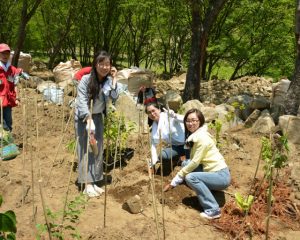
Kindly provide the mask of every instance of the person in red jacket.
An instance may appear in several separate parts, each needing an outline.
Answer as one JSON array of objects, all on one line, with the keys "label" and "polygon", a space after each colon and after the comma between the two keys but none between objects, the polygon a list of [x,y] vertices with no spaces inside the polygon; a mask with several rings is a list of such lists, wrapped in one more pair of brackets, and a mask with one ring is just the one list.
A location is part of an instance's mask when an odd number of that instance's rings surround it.
[{"label": "person in red jacket", "polygon": [[0,46],[0,105],[2,105],[3,113],[3,127],[5,130],[12,131],[12,108],[19,105],[19,97],[18,99],[16,84],[18,80],[18,76],[22,71],[22,69],[18,69],[10,64],[9,60],[10,56],[10,48],[6,43],[1,43]]}]

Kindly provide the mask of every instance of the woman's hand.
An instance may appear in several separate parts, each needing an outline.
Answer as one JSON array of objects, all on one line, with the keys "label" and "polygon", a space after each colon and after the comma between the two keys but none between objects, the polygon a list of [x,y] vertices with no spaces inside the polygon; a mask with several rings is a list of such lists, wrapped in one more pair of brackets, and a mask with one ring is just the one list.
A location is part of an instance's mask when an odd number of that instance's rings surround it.
[{"label": "woman's hand", "polygon": [[113,81],[112,82],[112,86],[115,90],[116,85],[117,79],[116,80],[117,71],[116,67],[112,66],[111,68],[111,72],[110,73],[112,77]]},{"label": "woman's hand", "polygon": [[174,188],[171,184],[167,184],[163,189],[164,192],[166,192],[171,189]]}]

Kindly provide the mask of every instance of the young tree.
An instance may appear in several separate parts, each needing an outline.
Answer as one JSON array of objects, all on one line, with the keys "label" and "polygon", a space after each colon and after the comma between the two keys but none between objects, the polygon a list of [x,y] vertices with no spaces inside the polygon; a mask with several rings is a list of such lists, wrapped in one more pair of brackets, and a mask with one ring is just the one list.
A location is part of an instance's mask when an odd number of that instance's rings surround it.
[{"label": "young tree", "polygon": [[190,56],[189,65],[187,73],[186,82],[183,97],[183,101],[185,102],[192,99],[200,99],[200,87],[201,79],[205,70],[203,67],[205,64],[206,58],[206,54],[208,43],[209,35],[214,24],[215,23],[220,12],[228,0],[211,0],[207,1],[199,0],[191,0],[190,5],[192,16],[192,27],[191,25],[192,33],[192,39]]},{"label": "young tree", "polygon": [[297,115],[299,107],[300,101],[300,49],[300,0],[296,0],[296,8],[295,19],[296,17],[295,25],[296,23],[295,30],[296,50],[296,57],[294,75],[290,85],[287,93],[285,105],[286,113],[292,115]]}]

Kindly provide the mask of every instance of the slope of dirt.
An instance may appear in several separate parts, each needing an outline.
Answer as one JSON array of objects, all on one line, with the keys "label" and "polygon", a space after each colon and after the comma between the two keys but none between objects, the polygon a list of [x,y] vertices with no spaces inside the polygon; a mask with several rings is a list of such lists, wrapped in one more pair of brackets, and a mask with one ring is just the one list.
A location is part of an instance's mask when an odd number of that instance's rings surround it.
[{"label": "slope of dirt", "polygon": [[[232,239],[232,234],[223,232],[211,223],[200,219],[199,215],[200,207],[193,191],[183,184],[162,195],[162,186],[169,181],[179,168],[174,160],[174,171],[170,172],[166,167],[164,172],[161,176],[159,167],[153,181],[155,191],[155,202],[153,202],[153,195],[146,164],[146,160],[149,156],[148,143],[148,135],[132,133],[127,142],[127,147],[134,149],[134,156],[122,163],[121,169],[118,163],[115,170],[109,170],[107,175],[108,183],[106,187],[107,194],[98,198],[90,199],[84,204],[80,204],[82,213],[71,225],[76,229],[72,231],[65,229],[65,239],[75,239],[70,233],[78,232],[83,239]],[[45,224],[45,219],[42,205],[50,209],[53,214],[63,210],[65,199],[73,200],[80,195],[79,189],[76,183],[77,174],[76,167],[72,167],[73,153],[69,152],[66,147],[74,138],[74,128],[72,110],[67,106],[57,106],[43,102],[40,95],[31,90],[27,89],[22,91],[23,100],[22,106],[13,109],[13,130],[15,141],[21,148],[21,154],[13,160],[0,162],[0,192],[4,200],[1,212],[11,209],[17,214],[17,239],[35,239],[37,232],[36,224]],[[222,207],[227,202],[232,201],[234,192],[247,193],[255,172],[259,156],[261,145],[260,140],[261,136],[252,134],[250,129],[246,129],[240,126],[222,135],[220,148],[226,159],[232,173],[232,185],[224,192],[215,192],[216,196]],[[292,229],[286,224],[281,223],[280,219],[275,217],[270,219],[273,225],[270,239],[298,239],[300,232]],[[140,195],[143,212],[136,214],[130,214],[123,205],[127,200],[136,195]],[[299,155],[299,148],[293,147],[290,155],[292,163],[298,161]],[[54,220],[48,216],[48,222],[59,225],[62,221],[61,214]],[[262,162],[259,167],[258,179],[263,175]],[[50,239],[45,231],[41,239]],[[255,235],[253,239],[262,239],[262,236]]]}]

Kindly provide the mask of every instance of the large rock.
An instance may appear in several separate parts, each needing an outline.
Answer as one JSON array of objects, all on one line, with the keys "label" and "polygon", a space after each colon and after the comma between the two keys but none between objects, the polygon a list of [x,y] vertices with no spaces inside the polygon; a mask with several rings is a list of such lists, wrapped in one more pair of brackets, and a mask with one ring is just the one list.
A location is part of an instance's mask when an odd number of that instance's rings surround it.
[{"label": "large rock", "polygon": [[168,105],[170,109],[174,110],[176,113],[182,104],[182,99],[180,95],[177,91],[172,90],[168,90],[165,96],[165,101],[166,105]]},{"label": "large rock", "polygon": [[192,100],[190,100],[183,104],[181,108],[182,108],[183,112],[184,115],[188,110],[189,110],[193,108],[196,108],[200,110],[205,106],[198,100],[196,99]]},{"label": "large rock", "polygon": [[226,104],[220,104],[215,107],[216,112],[217,110],[218,115],[218,119],[221,120],[222,123],[222,127],[221,131],[223,132],[231,128],[236,126],[242,122],[242,120],[237,117],[235,113],[235,109],[233,106]]},{"label": "large rock", "polygon": [[254,96],[249,105],[249,107],[253,109],[253,110],[257,109],[262,110],[271,108],[270,107],[270,101],[266,98],[263,96]]},{"label": "large rock", "polygon": [[216,109],[214,108],[216,107],[204,106],[200,109],[203,114],[205,118],[205,122],[210,122],[217,119],[219,114],[218,113]]},{"label": "large rock", "polygon": [[284,105],[285,97],[290,84],[290,80],[286,79],[282,79],[278,82],[273,84],[272,87],[271,105],[271,106],[278,105]]},{"label": "large rock", "polygon": [[273,128],[275,127],[275,124],[271,116],[270,115],[268,110],[263,110],[261,114],[257,121],[254,124],[252,128],[252,130],[254,133],[258,133],[267,134],[271,133]]},{"label": "large rock", "polygon": [[148,117],[142,105],[137,106],[136,102],[135,102],[131,96],[125,94],[121,94],[116,102],[116,107],[117,111],[121,113],[126,119],[135,123],[136,127],[135,131],[147,132],[148,124]]},{"label": "large rock", "polygon": [[246,120],[244,124],[246,128],[247,127],[252,127],[253,125],[258,119],[261,113],[262,112],[258,109],[255,109],[251,114]]},{"label": "large rock", "polygon": [[248,95],[237,95],[239,96],[234,96],[228,99],[227,104],[231,105],[235,107],[235,111],[237,116],[244,121],[248,118],[253,111],[254,110],[250,107],[250,103],[253,101],[253,97],[252,97]]},{"label": "large rock", "polygon": [[288,141],[294,144],[300,144],[300,117],[296,116],[288,115],[284,115],[279,117],[279,124],[278,124],[283,133],[287,135]]}]

